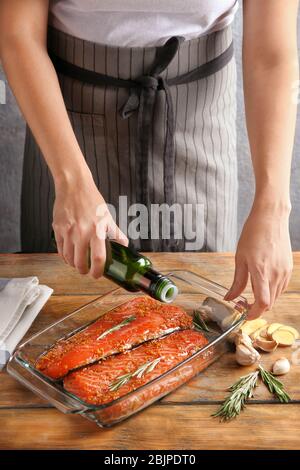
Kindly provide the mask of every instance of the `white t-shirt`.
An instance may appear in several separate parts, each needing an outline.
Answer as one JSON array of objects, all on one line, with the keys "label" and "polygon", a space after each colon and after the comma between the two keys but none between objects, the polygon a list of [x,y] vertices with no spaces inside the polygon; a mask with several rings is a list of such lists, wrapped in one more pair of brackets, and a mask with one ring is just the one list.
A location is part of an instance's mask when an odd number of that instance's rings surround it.
[{"label": "white t-shirt", "polygon": [[171,36],[179,35],[189,39],[223,28],[232,22],[235,13],[238,7],[237,0],[50,0],[50,8],[49,21],[52,26],[76,37],[98,43],[119,46],[150,46],[162,44]]}]

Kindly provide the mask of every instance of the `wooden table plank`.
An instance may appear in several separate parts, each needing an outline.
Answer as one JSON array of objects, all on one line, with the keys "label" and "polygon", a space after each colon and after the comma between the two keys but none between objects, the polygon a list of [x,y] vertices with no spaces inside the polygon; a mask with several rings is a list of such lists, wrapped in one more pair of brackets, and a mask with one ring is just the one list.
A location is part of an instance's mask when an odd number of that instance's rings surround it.
[{"label": "wooden table plank", "polygon": [[115,287],[112,282],[104,278],[100,280],[93,280],[88,276],[80,275],[76,270],[65,264],[57,254],[38,254],[26,254],[13,255],[15,254],[0,255],[0,277],[16,277],[37,276],[41,284],[45,284],[54,289],[54,295],[85,294],[98,295],[102,295]]},{"label": "wooden table plank", "polygon": [[[83,276],[79,274],[72,268],[66,265],[57,254],[20,254],[18,255],[10,254],[0,255],[0,277],[19,277],[35,275],[39,277],[40,282],[48,285],[54,289],[54,295],[82,294],[99,295],[107,292],[115,286],[112,283],[104,278],[100,280],[94,280],[87,276]],[[232,281],[234,270],[234,258],[232,254],[228,253],[148,253],[157,270],[169,271],[175,269],[189,269],[222,285],[230,287]],[[300,293],[300,253],[294,253],[294,272],[288,290],[290,292],[296,292]],[[246,292],[250,292],[250,285],[248,285]]]},{"label": "wooden table plank", "polygon": [[172,405],[158,406],[154,405],[124,422],[109,429],[99,429],[96,424],[74,415],[64,415],[56,410],[50,409],[26,410],[0,410],[0,449],[110,449],[119,450],[150,449],[178,449],[182,450],[195,449],[300,449],[300,407],[296,405],[249,405],[238,420],[227,423],[220,423],[211,417],[212,413],[216,411],[216,407],[211,405],[202,406],[196,405]]}]

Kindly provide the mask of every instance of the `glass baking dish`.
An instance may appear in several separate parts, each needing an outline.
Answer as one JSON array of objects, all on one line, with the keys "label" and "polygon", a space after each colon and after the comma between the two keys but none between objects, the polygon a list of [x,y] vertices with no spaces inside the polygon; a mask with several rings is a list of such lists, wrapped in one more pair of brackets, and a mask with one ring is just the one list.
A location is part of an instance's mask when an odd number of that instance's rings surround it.
[{"label": "glass baking dish", "polygon": [[157,378],[122,397],[101,406],[94,406],[86,403],[65,391],[61,383],[53,381],[36,370],[34,365],[38,357],[48,348],[59,339],[69,336],[82,329],[110,310],[144,293],[131,293],[118,288],[75,311],[35,335],[19,346],[7,365],[7,372],[28,388],[49,402],[62,412],[80,414],[84,417],[95,422],[101,427],[108,427],[128,417],[153,403],[186,382],[212,363],[228,349],[226,340],[233,330],[237,328],[244,320],[247,314],[248,306],[246,299],[240,296],[234,301],[226,302],[223,299],[228,289],[190,271],[175,270],[171,273],[166,273],[178,287],[179,294],[173,303],[184,308],[186,312],[192,315],[195,309],[199,308],[205,298],[210,297],[221,301],[234,312],[240,314],[236,316],[228,313],[228,318],[237,317],[232,324],[228,322],[228,326],[223,332],[216,323],[208,324],[210,332],[203,332],[208,340],[208,344],[197,352]]}]

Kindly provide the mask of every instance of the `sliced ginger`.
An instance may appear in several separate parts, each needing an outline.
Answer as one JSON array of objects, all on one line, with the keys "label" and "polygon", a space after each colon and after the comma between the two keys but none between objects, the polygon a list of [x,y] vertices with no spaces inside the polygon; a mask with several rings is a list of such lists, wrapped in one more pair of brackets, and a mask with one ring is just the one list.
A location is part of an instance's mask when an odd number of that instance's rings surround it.
[{"label": "sliced ginger", "polygon": [[252,333],[250,334],[250,338],[253,340],[257,339],[255,338],[261,337],[267,339],[267,332],[266,325],[265,325],[260,328],[256,330]]},{"label": "sliced ginger", "polygon": [[245,321],[241,327],[241,332],[251,337],[252,341],[256,342],[256,345],[262,350],[271,352],[273,350],[278,346],[291,346],[300,336],[298,331],[293,327],[289,326],[279,323],[272,323],[268,325],[267,321],[261,318],[251,321]]},{"label": "sliced ginger", "polygon": [[299,338],[299,333],[294,327],[283,325],[285,324],[277,323],[272,323],[267,329],[267,331],[269,338],[274,340],[279,343],[279,345],[285,346],[289,346],[293,344],[295,340]]},{"label": "sliced ginger", "polygon": [[275,330],[273,334],[272,335],[272,339],[277,342],[280,346],[290,346],[295,342],[295,338],[294,334],[290,331],[283,328],[278,328],[280,329]]},{"label": "sliced ginger", "polygon": [[250,336],[256,331],[266,326],[267,325],[267,321],[265,319],[259,318],[251,321],[245,321],[241,327],[242,332]]},{"label": "sliced ginger", "polygon": [[294,327],[282,325],[282,326],[279,327],[279,330],[285,330],[290,332],[294,335],[295,339],[299,339],[299,333]]},{"label": "sliced ginger", "polygon": [[283,324],[279,323],[272,323],[268,326],[267,331],[268,334],[271,338],[272,336],[272,335],[275,331],[276,330],[281,327],[284,326]]}]

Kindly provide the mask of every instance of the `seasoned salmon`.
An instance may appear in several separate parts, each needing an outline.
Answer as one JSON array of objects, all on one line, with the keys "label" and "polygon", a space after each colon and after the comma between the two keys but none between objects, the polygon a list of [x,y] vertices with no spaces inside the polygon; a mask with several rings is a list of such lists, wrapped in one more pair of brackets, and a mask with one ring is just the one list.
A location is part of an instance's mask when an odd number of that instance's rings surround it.
[{"label": "seasoned salmon", "polygon": [[[70,373],[64,380],[63,384],[65,389],[85,402],[94,405],[103,405],[123,396],[160,376],[205,346],[209,342],[203,334],[194,330],[185,330],[176,332],[162,338],[145,343],[131,350],[108,358],[100,362]],[[186,369],[168,380],[168,384],[162,385],[153,384],[153,388],[146,392],[145,400],[156,396],[162,392],[169,391],[187,380],[200,370],[204,368],[207,361],[201,356],[196,366],[187,365]]]},{"label": "seasoned salmon", "polygon": [[149,297],[138,297],[108,312],[84,329],[65,339],[60,340],[56,343],[45,353],[39,357],[36,363],[36,368],[51,379],[59,379],[65,376],[68,372],[112,355],[129,349],[146,341],[159,337],[176,330],[192,328],[192,318],[180,307],[161,303]]}]

